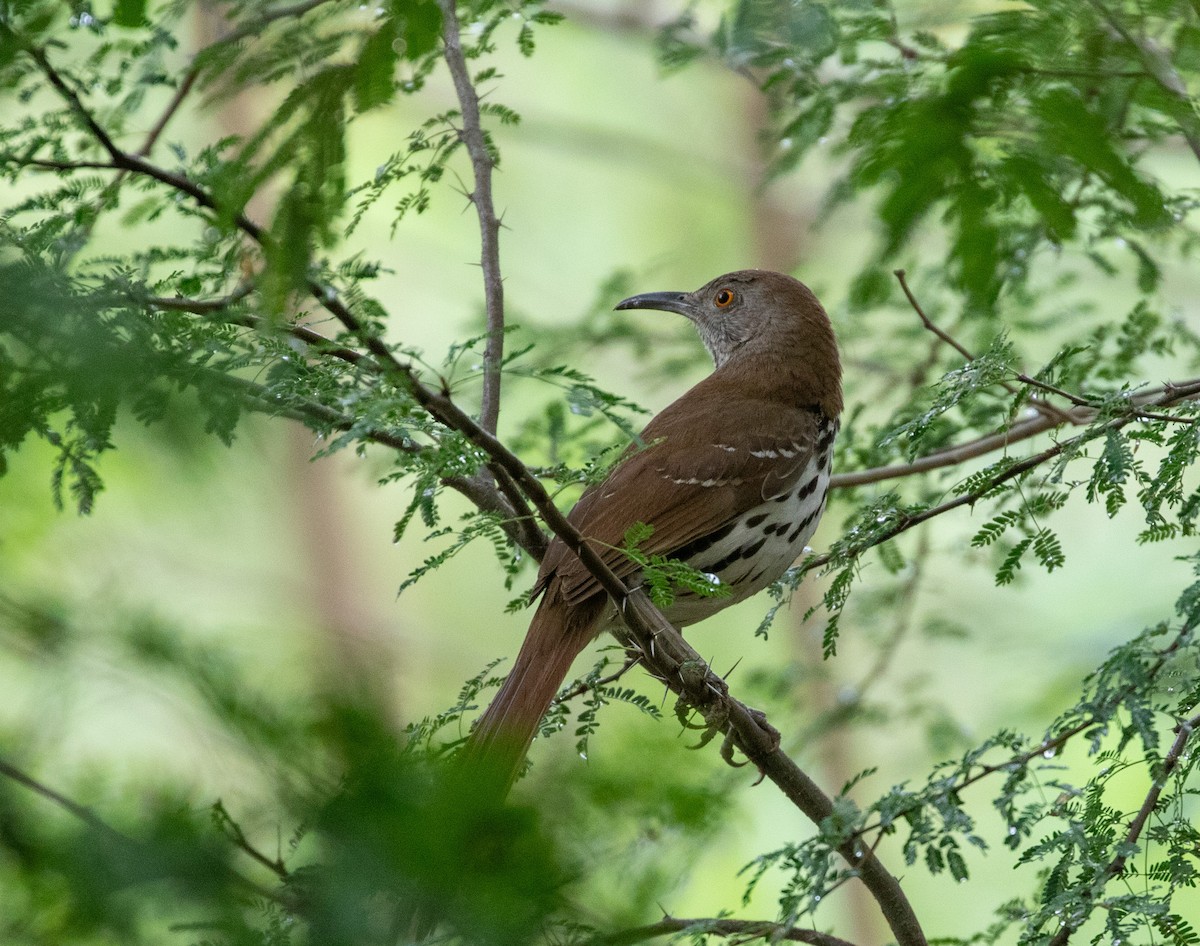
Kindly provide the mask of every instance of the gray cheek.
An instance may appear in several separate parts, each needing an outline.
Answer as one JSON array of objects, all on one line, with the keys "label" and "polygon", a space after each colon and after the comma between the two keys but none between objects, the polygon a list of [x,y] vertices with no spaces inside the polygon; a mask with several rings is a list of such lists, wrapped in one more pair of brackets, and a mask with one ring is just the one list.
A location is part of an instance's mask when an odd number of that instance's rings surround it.
[{"label": "gray cheek", "polygon": [[713,359],[716,366],[720,367],[727,358],[730,348],[729,344],[722,334],[709,325],[705,325],[700,332],[701,340]]}]

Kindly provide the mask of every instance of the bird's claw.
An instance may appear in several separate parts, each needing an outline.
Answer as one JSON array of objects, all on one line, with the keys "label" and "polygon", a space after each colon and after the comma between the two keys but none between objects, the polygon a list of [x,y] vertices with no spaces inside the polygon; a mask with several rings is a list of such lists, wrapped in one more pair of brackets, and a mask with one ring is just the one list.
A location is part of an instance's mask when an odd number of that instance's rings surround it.
[{"label": "bird's claw", "polygon": [[[703,699],[697,699],[693,696],[684,695],[676,702],[675,713],[680,722],[686,729],[703,732],[693,750],[707,746],[717,734],[726,730],[728,723],[727,707],[723,699],[729,693],[723,681],[714,675],[703,661],[686,661],[679,665],[679,675],[684,694],[703,693]],[[693,723],[690,718],[692,710],[698,711],[704,720],[702,724]]]}]

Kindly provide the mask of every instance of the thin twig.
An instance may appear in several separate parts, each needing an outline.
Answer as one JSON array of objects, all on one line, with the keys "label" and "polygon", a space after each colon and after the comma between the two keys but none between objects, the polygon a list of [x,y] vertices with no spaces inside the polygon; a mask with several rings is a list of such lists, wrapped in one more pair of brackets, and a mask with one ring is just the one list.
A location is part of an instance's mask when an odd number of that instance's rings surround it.
[{"label": "thin twig", "polygon": [[[1084,435],[1054,445],[1007,468],[973,491],[963,494],[936,506],[930,507],[918,513],[902,515],[887,529],[874,536],[868,544],[854,550],[856,555],[893,538],[920,524],[964,505],[972,505],[1002,484],[1029,471],[1063,452],[1068,446],[1075,445]],[[806,560],[801,566],[803,574],[821,567],[833,560],[834,553],[828,553]],[[1133,416],[1127,416],[1112,425],[1112,429],[1118,429],[1133,420]]]},{"label": "thin twig", "polygon": [[[206,209],[217,211],[216,200],[199,185],[185,176],[171,172],[152,163],[142,156],[122,150],[95,118],[76,93],[49,61],[43,49],[32,45],[21,47],[34,61],[50,83],[75,113],[111,160],[111,168],[136,173],[153,179],[185,194]],[[266,244],[268,240],[267,232],[240,212],[232,219],[235,225],[258,244]],[[69,169],[68,163],[37,162],[42,166]],[[109,167],[105,165],[78,161],[76,167]]]},{"label": "thin twig", "polygon": [[[969,363],[976,360],[976,356],[933,322],[926,314],[907,283],[905,269],[896,269],[894,273],[909,303],[920,319],[924,327],[957,352]],[[1053,405],[1034,399],[1030,399],[1030,404],[1041,414],[1055,418],[1061,423],[1067,419],[1066,413]],[[1020,390],[1008,382],[1001,382],[1001,386],[1015,397]]]},{"label": "thin twig", "polygon": [[[115,842],[127,848],[132,852],[152,854],[144,842],[118,831],[98,816],[92,810],[44,784],[23,770],[4,759],[0,759],[0,775],[17,783],[61,808],[99,833],[110,843]],[[287,903],[287,899],[242,875],[215,858],[206,858],[210,863],[210,868],[224,874],[238,885],[265,899],[280,903]]]},{"label": "thin twig", "polygon": [[976,356],[958,342],[951,336],[933,322],[926,314],[907,283],[905,269],[896,269],[894,273],[911,307],[918,316],[924,327],[956,351],[968,362],[976,361]]},{"label": "thin twig", "polygon": [[[1107,721],[1114,708],[1119,706],[1135,690],[1133,685],[1109,695],[1106,701],[1086,718],[1042,740],[1038,745],[998,763],[982,765],[971,775],[969,767],[960,772],[961,781],[952,782],[947,778],[936,797],[943,798],[955,795],[997,773],[1009,774],[1019,770],[1038,757],[1050,757],[1058,754],[1075,737]],[[1138,685],[1143,686],[1153,681],[1191,635],[1193,627],[1190,623],[1183,626],[1170,644],[1156,652],[1154,661],[1145,671]],[[861,827],[855,834],[856,839],[883,830],[886,826],[881,820]],[[891,812],[888,821],[889,826],[926,802],[919,800],[915,805]]]},{"label": "thin twig", "polygon": [[199,76],[199,71],[194,64],[185,74],[174,95],[150,130],[137,154],[142,157],[148,157],[169,123],[181,107],[184,100],[191,91]]},{"label": "thin twig", "polygon": [[[464,495],[483,511],[494,513],[500,517],[502,527],[512,540],[539,561],[547,546],[546,536],[538,527],[519,489],[502,469],[494,468],[489,464],[495,480],[495,486],[482,477],[444,477],[441,482]],[[177,297],[151,297],[143,301],[153,307],[202,315],[223,315],[225,322],[261,331],[271,330],[266,320],[248,313],[232,315],[222,312],[246,295],[253,288],[244,283],[238,290],[224,297],[210,300],[200,300]],[[283,328],[289,335],[310,345],[321,355],[336,358],[379,374],[384,372],[376,359],[352,348],[346,347],[304,325],[291,324]],[[303,422],[309,417],[318,417],[322,422],[347,431],[354,428],[354,420],[331,409],[321,410],[321,405],[314,403],[305,408],[306,413],[290,416]],[[417,452],[420,448],[404,439],[377,429],[363,431],[365,439],[406,452]],[[269,413],[272,405],[264,393],[263,402]]]},{"label": "thin twig", "polygon": [[[362,429],[353,418],[317,402],[292,402],[285,406],[272,399],[266,388],[246,379],[214,372],[209,375],[209,380],[236,389],[245,407],[258,413],[292,419],[311,427],[315,423],[345,432],[353,432],[363,440],[406,453],[416,453],[425,448],[407,438],[379,428]],[[450,476],[441,479],[443,485],[458,492],[480,510],[494,515],[500,527],[517,546],[523,548],[538,562],[543,557],[547,543],[545,535],[538,527],[531,514],[521,518],[514,512],[512,505],[492,486],[483,483],[479,477]]]},{"label": "thin twig", "polygon": [[152,296],[140,301],[156,309],[185,312],[193,314],[208,315],[219,313],[231,307],[249,295],[255,289],[250,282],[244,282],[227,295],[211,299],[194,299],[180,296],[170,297],[162,297]]},{"label": "thin twig", "polygon": [[[1019,380],[1030,386],[1039,388],[1062,397],[1072,402],[1076,406],[1089,408],[1096,412],[1100,408],[1093,402],[1058,387],[1036,379],[1022,373],[1017,375]],[[1193,424],[1197,422],[1195,418],[1182,417],[1135,409],[1135,412],[1139,419],[1182,424]]]},{"label": "thin twig", "polygon": [[93,161],[85,160],[63,161],[35,158],[21,158],[22,166],[46,170],[61,171],[90,170],[94,169],[119,171],[123,173],[123,169],[111,161]]},{"label": "thin twig", "polygon": [[[1116,431],[1138,419],[1139,409],[1132,407],[1126,413],[1113,418],[1096,428],[1092,428],[1076,436],[1056,443],[1039,453],[1025,458],[1000,472],[974,490],[917,513],[901,515],[889,528],[873,536],[870,542],[854,550],[854,556],[883,543],[920,524],[964,505],[972,505],[1004,483],[1027,472],[1070,449],[1098,436],[1103,432]],[[1200,382],[1188,382],[1184,385],[1165,384],[1162,395],[1148,403],[1157,406],[1164,406],[1200,396]],[[827,565],[835,558],[832,552],[804,560],[801,566],[802,574]]]},{"label": "thin twig", "polygon": [[[260,331],[271,331],[271,326],[267,320],[249,313],[230,314],[225,311],[250,294],[254,288],[251,283],[243,283],[235,290],[225,296],[211,299],[195,299],[183,297],[148,297],[140,301],[152,308],[208,316],[220,315],[223,322]],[[341,360],[353,365],[366,367],[378,374],[381,370],[372,358],[354,349],[344,346],[304,325],[292,324],[279,327],[292,337],[314,347],[321,354]]]},{"label": "thin twig", "polygon": [[[68,102],[111,159],[111,165],[94,165],[111,169],[132,171],[154,179],[189,196],[206,209],[217,210],[215,199],[201,187],[183,175],[167,171],[138,156],[124,152],[116,145],[50,63],[42,50],[31,47],[27,50],[51,83]],[[459,482],[477,496],[483,496],[489,491],[495,495],[487,501],[490,508],[507,508],[506,520],[512,523],[523,547],[539,558],[546,545],[545,536],[534,526],[532,512],[512,479],[488,464],[488,468],[497,477],[499,492],[485,482],[469,485]],[[365,333],[357,319],[331,288],[309,279],[308,287],[311,294],[323,307],[361,338]],[[409,385],[425,390],[410,367],[401,364],[381,340],[372,336],[368,347],[380,362],[398,374]],[[237,228],[261,246],[269,246],[270,238],[266,231],[241,212],[232,219]],[[297,326],[290,330],[299,337],[310,330]],[[344,355],[353,350],[338,349]],[[353,356],[361,360],[361,352]]]},{"label": "thin twig", "polygon": [[[831,477],[829,489],[843,489],[889,480],[956,465],[1007,447],[1064,425],[1043,414],[1014,424],[1006,430],[937,451],[908,463],[836,474]],[[1170,403],[1200,398],[1200,379],[1190,379],[1185,381],[1171,382],[1144,390],[1129,398],[1129,410],[1138,418],[1179,421],[1192,420],[1141,410],[1143,405],[1163,404],[1162,396],[1171,392]],[[1093,422],[1098,412],[1095,408],[1078,407],[1063,413],[1072,426],[1081,426]]]},{"label": "thin twig", "polygon": [[276,875],[282,881],[288,881],[292,876],[281,857],[270,858],[252,845],[239,825],[229,814],[221,801],[215,803],[215,809],[219,816],[216,820],[219,829],[231,842],[236,847]]},{"label": "thin twig", "polygon": [[[1180,103],[1181,107],[1174,115],[1181,133],[1196,158],[1200,161],[1200,122],[1196,121],[1195,107],[1186,83],[1163,50],[1147,39],[1133,34],[1121,19],[1099,0],[1087,0],[1090,4],[1115,32],[1134,48],[1150,76],[1163,91]],[[1185,116],[1192,120],[1185,125]]]},{"label": "thin twig", "polygon": [[481,266],[484,284],[487,337],[484,349],[480,423],[484,430],[494,434],[497,429],[500,406],[500,371],[503,358],[504,334],[504,289],[500,266],[499,247],[500,222],[495,212],[492,187],[493,159],[483,130],[478,97],[469,72],[462,47],[455,0],[437,0],[443,19],[444,58],[451,74],[459,103],[463,126],[459,134],[471,161],[474,186],[468,197],[476,208],[481,237]]},{"label": "thin twig", "polygon": [[[1108,881],[1122,873],[1129,856],[1127,852],[1136,850],[1138,842],[1151,815],[1158,804],[1163,788],[1180,761],[1188,741],[1200,724],[1200,714],[1179,723],[1176,729],[1176,738],[1163,760],[1162,764],[1139,810],[1130,823],[1124,842],[1121,846],[1122,852],[1114,856],[1091,887],[1092,893],[1098,893]],[[1080,924],[1064,921],[1047,946],[1064,946]]]},{"label": "thin twig", "polygon": [[693,931],[698,934],[726,937],[741,937],[747,940],[764,939],[769,942],[784,941],[807,943],[813,946],[854,946],[849,941],[816,930],[800,928],[768,921],[725,919],[681,919],[667,917],[655,923],[596,937],[591,943],[595,946],[634,946],[647,940],[684,931]]},{"label": "thin twig", "polygon": [[554,701],[555,705],[561,705],[586,693],[595,691],[616,682],[630,670],[641,662],[641,652],[628,653],[622,665],[614,672],[606,676],[593,681],[580,680],[573,686],[559,695]]}]

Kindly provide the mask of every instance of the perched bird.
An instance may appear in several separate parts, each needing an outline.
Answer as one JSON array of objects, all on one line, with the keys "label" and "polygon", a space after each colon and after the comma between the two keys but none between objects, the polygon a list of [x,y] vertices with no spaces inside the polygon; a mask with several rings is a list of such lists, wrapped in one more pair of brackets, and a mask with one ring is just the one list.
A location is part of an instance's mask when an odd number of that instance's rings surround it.
[{"label": "perched bird", "polygon": [[[716,579],[729,593],[714,597],[681,591],[664,613],[677,628],[695,623],[768,587],[794,562],[814,532],[826,504],[833,445],[842,408],[840,359],[830,320],[813,293],[796,279],[772,271],[744,270],[722,275],[693,292],[651,292],[623,300],[616,309],[655,309],[681,314],[693,323],[715,363],[715,371],[655,416],[602,482],[587,489],[568,518],[611,569],[626,581],[636,581],[637,564],[620,550],[627,531],[638,522],[653,527],[640,551],[677,559]],[[541,599],[510,674],[471,734],[463,754],[499,779],[503,793],[512,783],[541,720],[566,678],[574,658],[617,617],[615,606],[584,566],[557,538],[549,546],[532,592]]]}]

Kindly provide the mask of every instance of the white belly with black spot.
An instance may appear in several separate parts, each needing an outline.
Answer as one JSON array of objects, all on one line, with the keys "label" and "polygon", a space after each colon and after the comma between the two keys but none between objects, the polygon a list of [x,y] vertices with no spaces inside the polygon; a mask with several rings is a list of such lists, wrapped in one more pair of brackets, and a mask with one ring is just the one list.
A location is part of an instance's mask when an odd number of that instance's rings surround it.
[{"label": "white belly with black spot", "polygon": [[687,563],[733,589],[731,594],[719,597],[705,597],[682,591],[664,613],[677,626],[692,624],[763,590],[779,578],[800,556],[816,529],[825,507],[831,467],[831,450],[827,449],[812,460],[789,491],[750,510],[735,523],[688,547]]}]

